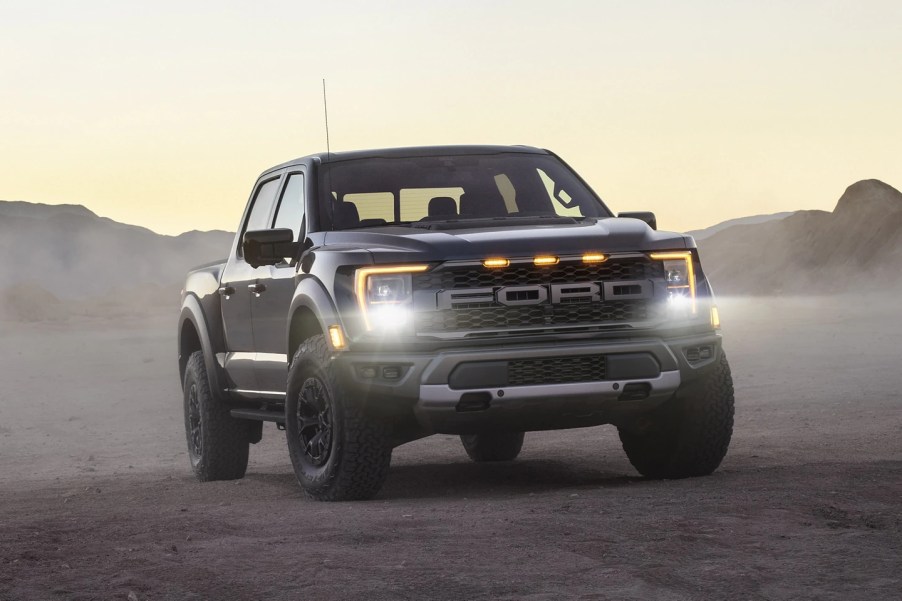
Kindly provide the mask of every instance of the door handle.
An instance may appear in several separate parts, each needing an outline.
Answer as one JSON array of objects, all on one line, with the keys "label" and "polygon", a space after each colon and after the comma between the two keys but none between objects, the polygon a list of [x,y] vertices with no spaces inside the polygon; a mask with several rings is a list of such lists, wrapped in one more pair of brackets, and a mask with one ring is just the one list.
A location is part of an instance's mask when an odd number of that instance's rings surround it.
[{"label": "door handle", "polygon": [[251,292],[256,296],[254,297],[259,297],[266,289],[265,285],[261,283],[256,283],[254,284],[250,284],[247,286],[250,292]]},{"label": "door handle", "polygon": [[235,288],[231,286],[223,286],[218,289],[218,293],[223,297],[228,298],[235,293]]}]

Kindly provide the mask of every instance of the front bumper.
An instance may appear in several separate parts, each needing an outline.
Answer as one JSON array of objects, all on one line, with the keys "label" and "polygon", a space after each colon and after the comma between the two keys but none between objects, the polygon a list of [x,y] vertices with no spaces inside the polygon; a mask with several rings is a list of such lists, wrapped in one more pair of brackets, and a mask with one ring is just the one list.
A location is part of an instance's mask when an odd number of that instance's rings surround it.
[{"label": "front bumper", "polygon": [[[717,360],[721,351],[721,336],[714,331],[706,334],[667,339],[653,338],[499,346],[410,353],[388,352],[344,352],[336,356],[343,383],[350,393],[375,413],[393,415],[412,412],[422,432],[460,434],[491,430],[529,431],[625,423],[656,407],[671,397],[684,384],[703,375]],[[553,383],[532,382],[528,385],[510,385],[507,366],[519,362],[533,362],[564,357],[577,360],[589,356],[604,356],[608,367],[604,374],[589,381],[573,381]]]}]

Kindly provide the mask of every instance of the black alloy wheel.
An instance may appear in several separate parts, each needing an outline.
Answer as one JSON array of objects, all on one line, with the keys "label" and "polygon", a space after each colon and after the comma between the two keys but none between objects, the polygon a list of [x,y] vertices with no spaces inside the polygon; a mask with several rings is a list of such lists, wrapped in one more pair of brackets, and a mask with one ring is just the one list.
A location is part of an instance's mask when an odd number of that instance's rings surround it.
[{"label": "black alloy wheel", "polygon": [[296,414],[299,442],[304,451],[305,458],[313,467],[321,467],[327,462],[331,454],[333,435],[333,422],[332,403],[326,388],[318,377],[308,377],[304,382],[299,393],[297,410]]},{"label": "black alloy wheel", "polygon": [[187,392],[187,405],[188,439],[189,452],[192,461],[192,465],[196,465],[203,453],[202,424],[200,406],[198,395],[198,388],[196,383],[192,383]]},{"label": "black alloy wheel", "polygon": [[289,365],[285,409],[285,427],[288,450],[297,480],[309,498],[322,501],[344,501],[370,499],[378,493],[388,474],[391,458],[390,428],[382,421],[364,410],[364,404],[349,393],[342,380],[334,353],[324,335],[316,335],[304,341],[295,352]]}]

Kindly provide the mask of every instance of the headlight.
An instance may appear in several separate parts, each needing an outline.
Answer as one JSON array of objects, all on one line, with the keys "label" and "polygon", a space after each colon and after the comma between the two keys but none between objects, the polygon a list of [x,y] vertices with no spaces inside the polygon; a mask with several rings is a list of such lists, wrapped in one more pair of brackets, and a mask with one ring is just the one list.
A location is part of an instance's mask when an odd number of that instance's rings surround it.
[{"label": "headlight", "polygon": [[654,260],[661,260],[663,264],[667,289],[668,301],[672,308],[674,316],[686,316],[689,312],[693,315],[697,313],[696,298],[696,280],[694,270],[692,253],[687,251],[682,252],[651,253],[650,257]]},{"label": "headlight", "polygon": [[429,267],[426,265],[409,265],[405,266],[379,267],[369,267],[358,269],[355,274],[355,290],[366,330],[398,331],[409,323],[411,316],[413,297],[411,274],[424,271]]}]

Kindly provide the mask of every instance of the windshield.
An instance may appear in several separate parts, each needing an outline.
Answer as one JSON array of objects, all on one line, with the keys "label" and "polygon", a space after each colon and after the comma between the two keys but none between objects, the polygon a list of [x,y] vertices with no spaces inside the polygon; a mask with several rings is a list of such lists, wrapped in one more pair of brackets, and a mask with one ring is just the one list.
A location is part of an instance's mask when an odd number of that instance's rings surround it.
[{"label": "windshield", "polygon": [[611,215],[597,197],[569,169],[553,156],[522,153],[507,154],[358,159],[327,164],[320,170],[320,212],[325,218],[324,228],[337,230],[386,225],[492,218],[545,217],[606,217]]}]

